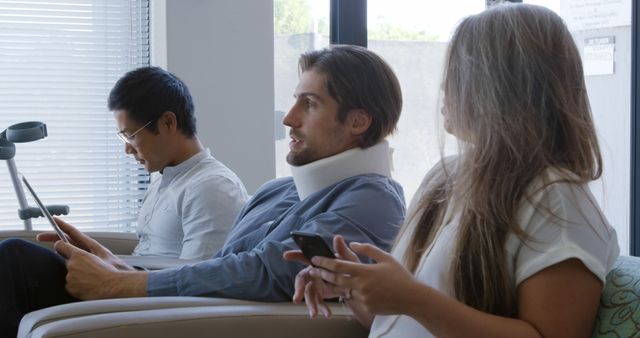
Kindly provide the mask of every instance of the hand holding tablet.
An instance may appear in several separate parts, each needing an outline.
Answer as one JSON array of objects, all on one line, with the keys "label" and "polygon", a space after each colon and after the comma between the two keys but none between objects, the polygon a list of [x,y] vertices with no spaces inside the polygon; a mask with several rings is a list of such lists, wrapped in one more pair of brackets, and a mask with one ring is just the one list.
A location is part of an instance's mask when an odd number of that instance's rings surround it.
[{"label": "hand holding tablet", "polygon": [[63,242],[69,243],[69,242],[63,231],[59,227],[56,223],[52,216],[44,205],[39,198],[29,183],[24,175],[22,175],[22,180],[24,184],[27,188],[33,197],[36,202],[42,213],[48,220],[51,225],[57,234]]}]

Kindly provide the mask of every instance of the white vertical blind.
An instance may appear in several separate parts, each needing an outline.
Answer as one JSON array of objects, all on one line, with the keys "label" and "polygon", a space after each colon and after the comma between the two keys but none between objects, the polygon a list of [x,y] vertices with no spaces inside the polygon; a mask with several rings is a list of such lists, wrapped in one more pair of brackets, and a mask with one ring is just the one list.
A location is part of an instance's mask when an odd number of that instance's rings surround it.
[{"label": "white vertical blind", "polygon": [[[119,77],[129,70],[149,64],[149,11],[148,0],[112,0],[0,1],[0,131],[15,123],[27,121],[41,121],[47,124],[49,136],[43,140],[27,143],[17,143],[15,160],[18,171],[24,173],[45,204],[67,204],[71,213],[63,218],[80,228],[102,230],[126,230],[135,225],[138,210],[149,179],[148,174],[132,159],[124,153],[122,145],[115,134],[116,128],[112,113],[106,108],[108,93]],[[18,204],[5,162],[0,160],[0,215],[0,229],[18,229],[24,226],[17,213]],[[43,218],[33,219],[34,229],[49,229]],[[26,194],[30,205],[36,205]]]}]

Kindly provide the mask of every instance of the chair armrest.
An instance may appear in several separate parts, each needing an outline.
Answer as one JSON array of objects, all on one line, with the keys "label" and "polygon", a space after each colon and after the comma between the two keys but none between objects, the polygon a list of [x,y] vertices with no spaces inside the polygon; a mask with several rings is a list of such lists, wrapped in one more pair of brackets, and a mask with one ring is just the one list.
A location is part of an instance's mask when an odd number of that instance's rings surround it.
[{"label": "chair armrest", "polygon": [[612,268],[607,275],[606,282],[601,298],[592,336],[592,338],[617,337],[637,337],[640,324],[640,319],[638,310],[638,306],[640,290],[640,258],[629,256],[619,256],[616,260]]},{"label": "chair armrest", "polygon": [[[137,237],[135,233],[111,232],[97,232],[89,231],[84,233],[95,239],[100,243],[108,248],[115,254],[127,255],[132,253],[138,242]],[[9,238],[19,238],[39,245],[47,248],[52,249],[52,243],[47,243],[39,242],[35,240],[36,235],[44,231],[9,230],[0,231],[0,241]]]},{"label": "chair armrest", "polygon": [[24,316],[19,326],[18,336],[25,337],[38,327],[44,324],[61,320],[78,317],[116,312],[122,312],[169,308],[174,309],[185,307],[246,304],[251,302],[241,300],[237,300],[217,298],[193,297],[144,297],[140,298],[125,298],[89,301],[84,301],[60,305],[46,308],[29,313]]},{"label": "chair armrest", "polygon": [[148,270],[157,270],[201,262],[204,260],[198,259],[184,259],[168,257],[156,256],[140,256],[122,255],[118,255],[124,262],[131,266],[143,267]]},{"label": "chair armrest", "polygon": [[[330,319],[310,319],[305,306],[288,303],[267,303],[211,298],[181,297],[154,297],[149,298],[83,302],[59,306],[34,312],[27,315],[21,323],[18,337],[116,337],[120,338],[133,337],[194,337],[213,334],[218,337],[259,337],[263,338],[278,337],[366,337],[367,332],[357,321],[348,309],[337,304],[331,304],[333,315]],[[43,318],[37,325],[33,325],[34,316]],[[67,314],[54,313],[65,309]],[[81,303],[94,303],[88,305]]]},{"label": "chair armrest", "polygon": [[130,255],[135,247],[138,243],[138,239],[136,233],[126,232],[106,232],[86,231],[85,234],[92,238],[96,240],[101,244],[109,249],[113,253],[117,255]]}]

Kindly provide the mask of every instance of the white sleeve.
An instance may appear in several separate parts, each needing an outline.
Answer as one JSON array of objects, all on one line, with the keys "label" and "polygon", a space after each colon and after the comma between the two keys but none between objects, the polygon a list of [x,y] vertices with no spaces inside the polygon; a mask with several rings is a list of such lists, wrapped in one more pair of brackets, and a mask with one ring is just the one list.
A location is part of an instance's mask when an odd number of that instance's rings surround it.
[{"label": "white sleeve", "polygon": [[231,180],[223,176],[207,176],[193,181],[185,192],[184,200],[182,202],[182,225],[184,234],[180,259],[206,259],[211,257],[222,247],[234,221],[247,199],[244,189]]},{"label": "white sleeve", "polygon": [[519,223],[531,239],[523,243],[513,234],[507,241],[507,249],[514,259],[516,285],[538,272],[546,268],[571,258],[579,259],[586,267],[604,283],[606,275],[613,264],[619,252],[615,230],[609,225],[591,193],[586,185],[580,186],[567,183],[554,183],[536,193],[531,200],[525,203],[518,215]]}]

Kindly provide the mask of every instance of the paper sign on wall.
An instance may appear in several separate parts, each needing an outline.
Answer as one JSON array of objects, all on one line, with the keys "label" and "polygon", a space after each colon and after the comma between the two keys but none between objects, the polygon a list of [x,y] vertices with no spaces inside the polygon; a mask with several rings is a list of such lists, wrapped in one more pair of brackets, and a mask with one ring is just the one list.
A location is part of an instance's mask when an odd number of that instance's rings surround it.
[{"label": "paper sign on wall", "polygon": [[579,31],[631,25],[631,0],[563,0],[561,3],[560,13],[571,31]]},{"label": "paper sign on wall", "polygon": [[583,51],[583,64],[585,76],[600,75],[608,75],[614,73],[615,36],[610,36],[608,37],[602,37],[585,39],[585,45]]}]

